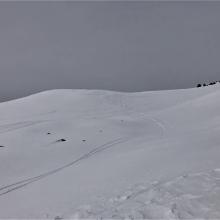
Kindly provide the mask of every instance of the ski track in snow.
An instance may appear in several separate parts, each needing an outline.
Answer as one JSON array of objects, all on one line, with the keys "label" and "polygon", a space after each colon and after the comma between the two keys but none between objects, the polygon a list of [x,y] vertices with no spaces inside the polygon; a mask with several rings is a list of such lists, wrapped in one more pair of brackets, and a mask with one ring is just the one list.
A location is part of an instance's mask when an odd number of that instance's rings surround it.
[{"label": "ski track in snow", "polygon": [[48,122],[50,120],[40,120],[38,121],[25,121],[14,123],[12,123],[0,125],[0,134],[2,134],[16,130],[28,127],[33,126],[37,124]]},{"label": "ski track in snow", "polygon": [[130,140],[130,138],[119,138],[114,140],[113,140],[106,143],[95,148],[94,149],[75,160],[71,162],[53,170],[49,171],[34,177],[25,179],[8,185],[1,187],[0,188],[0,196],[2,196],[11,192],[17,190],[26,186],[32,183],[40,180],[54,174],[74,165],[82,161],[83,160],[90,158],[92,156],[114,146],[124,143]]},{"label": "ski track in snow", "polygon": [[[105,150],[114,146],[127,142],[133,138],[131,137],[125,137],[123,138],[119,138],[108,142],[95,148],[94,149],[75,160],[71,162],[53,170],[46,172],[36,176],[19,181],[5,186],[0,187],[0,196],[2,196],[9,193],[24,187],[30,184],[40,180],[54,174],[63,170],[64,169],[74,165],[75,164]],[[0,134],[18,129],[27,127],[35,125],[40,123],[47,122],[49,121],[47,120],[43,120],[45,121],[40,120],[42,121],[27,121],[9,124],[1,125],[0,128]],[[141,114],[140,115],[139,113],[135,115],[139,118],[141,117],[142,119],[149,120],[153,121],[161,130],[162,132],[161,136],[163,136],[165,128],[163,124],[157,119]],[[1,131],[4,130],[3,132]]]},{"label": "ski track in snow", "polygon": [[[110,141],[100,145],[97,145],[86,153],[81,152],[78,157],[65,161],[65,156],[68,151],[62,152],[64,162],[47,170],[43,168],[37,175],[21,177],[10,184],[8,182],[0,187],[0,194],[2,205],[1,210],[4,216],[10,216],[10,209],[22,216],[27,214],[19,210],[28,210],[30,216],[40,216],[46,209],[50,216],[54,216],[54,208],[58,207],[57,212],[63,213],[60,218],[89,219],[182,219],[220,219],[220,168],[212,169],[219,166],[218,160],[219,146],[218,134],[220,127],[218,112],[219,105],[216,101],[219,91],[203,93],[198,90],[176,91],[169,97],[170,92],[161,96],[153,92],[146,95],[146,100],[131,98],[115,93],[107,93],[100,99],[93,99],[83,96],[76,96],[76,104],[74,96],[64,100],[57,100],[57,94],[50,96],[50,105],[40,110],[39,114],[35,111],[34,115],[25,116],[25,112],[16,114],[16,119],[13,124],[8,119],[0,127],[0,136],[7,139],[14,138],[22,138],[25,130],[21,130],[22,136],[19,136],[19,130],[47,122],[56,122],[54,127],[58,126],[56,136],[44,136],[43,142],[64,133],[62,129],[77,129],[75,122],[80,124],[80,132],[85,128],[85,132],[89,132],[93,125],[103,125],[107,127],[104,138]],[[74,195],[70,193],[70,197],[66,199],[60,195],[57,201],[41,201],[41,195],[36,195],[39,200],[39,207],[35,207],[35,202],[28,203],[29,199],[26,190],[20,190],[31,184],[49,177],[56,174],[70,167],[80,169],[80,166],[73,167],[90,158],[99,159],[98,154],[115,147],[120,147],[120,153],[126,152],[127,147],[133,147],[132,143],[147,145],[151,139],[156,140],[153,144],[157,145],[159,139],[159,145],[150,151],[140,148],[132,150],[129,154],[123,154],[123,163],[118,172],[110,169],[110,175],[103,172],[103,189],[110,186],[104,182],[106,177],[121,175],[123,180],[129,180],[131,173],[127,176],[123,169],[127,170],[127,163],[136,163],[129,172],[140,172],[137,176],[145,171],[145,164],[155,175],[147,177],[141,182],[142,178],[133,180],[135,184],[128,187],[130,183],[125,183],[125,188],[112,188],[107,190],[115,192],[108,197],[99,194],[91,196],[89,204],[84,204],[75,200]],[[187,146],[185,152],[181,144],[185,143],[180,134],[180,143],[172,142],[172,138],[179,138],[175,136],[175,129],[183,125],[183,132],[194,132],[198,140],[190,139],[186,141]],[[98,182],[94,177],[91,187],[79,179],[83,185],[82,200],[87,196],[87,189],[94,189],[100,194]],[[3,162],[10,167],[12,159],[22,160],[26,158],[22,156],[23,145],[9,157],[9,162],[4,158]],[[160,168],[160,155],[164,165],[175,157],[174,169],[168,165],[162,174]],[[108,158],[108,166],[114,163],[117,153],[113,148]],[[199,122],[204,119],[204,125],[211,129],[201,134]],[[83,175],[95,169],[98,163],[91,160],[89,170],[84,170]],[[61,202],[66,201],[72,201],[80,206],[72,208],[70,204],[63,208]],[[27,202],[17,208],[15,196]],[[158,148],[164,143],[172,146],[162,150]],[[30,99],[30,103],[26,103],[22,109],[31,103],[34,107],[35,102]],[[3,172],[1,178],[8,177],[9,172]],[[207,171],[202,164],[205,158],[207,165]],[[56,155],[63,150],[59,148],[54,151]],[[157,181],[146,182],[155,176]],[[182,174],[189,170],[194,170],[194,173]],[[3,108],[2,112],[10,119],[10,112],[8,116]],[[33,152],[26,152],[25,156],[29,157]],[[1,154],[7,157],[12,151]],[[18,194],[6,195],[18,190]],[[50,187],[46,180],[44,188]],[[123,133],[112,137],[118,131]],[[117,161],[115,168],[122,164]],[[182,107],[187,113],[179,111]],[[194,150],[193,154],[189,155],[192,148]],[[180,166],[178,166],[178,158],[180,158]],[[62,97],[67,93],[63,92],[60,97]],[[183,92],[187,92],[187,97],[184,96]],[[163,109],[170,109],[164,113]],[[175,118],[179,119],[172,124]],[[124,120],[128,123],[119,123]],[[186,160],[190,159],[189,166]],[[37,131],[44,128],[40,126]],[[12,207],[6,207],[12,203]],[[76,137],[77,133],[70,138]],[[210,100],[210,93],[213,100]],[[167,175],[173,178],[168,179]],[[195,92],[192,97],[191,92]],[[88,124],[87,119],[91,119]],[[116,132],[111,130],[116,128]],[[32,131],[29,135],[34,135]],[[48,159],[46,154],[44,159]],[[69,191],[64,194],[68,195]]]}]

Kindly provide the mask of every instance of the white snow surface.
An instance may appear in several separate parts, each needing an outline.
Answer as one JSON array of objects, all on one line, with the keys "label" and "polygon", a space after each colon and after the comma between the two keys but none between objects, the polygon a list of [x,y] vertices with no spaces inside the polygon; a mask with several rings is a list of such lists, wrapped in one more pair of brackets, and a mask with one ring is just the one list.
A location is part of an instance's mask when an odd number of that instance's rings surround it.
[{"label": "white snow surface", "polygon": [[48,91],[20,99],[0,104],[0,218],[27,218],[56,219],[67,218],[78,219],[82,218],[91,219],[103,218],[120,219],[215,219],[220,218],[220,84],[203,88],[163,91],[132,93],[124,93],[108,91],[80,90],[56,90]]}]

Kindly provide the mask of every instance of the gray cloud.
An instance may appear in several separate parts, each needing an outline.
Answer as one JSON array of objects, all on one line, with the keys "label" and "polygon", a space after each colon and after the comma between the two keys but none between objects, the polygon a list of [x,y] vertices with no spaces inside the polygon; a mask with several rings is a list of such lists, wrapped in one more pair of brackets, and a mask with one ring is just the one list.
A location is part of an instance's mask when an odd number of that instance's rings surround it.
[{"label": "gray cloud", "polygon": [[106,89],[124,91],[135,91],[182,88],[193,86],[198,82],[220,80],[220,46],[219,42],[220,36],[220,2],[80,2],[0,2],[0,101],[16,98],[43,90],[61,88]]}]

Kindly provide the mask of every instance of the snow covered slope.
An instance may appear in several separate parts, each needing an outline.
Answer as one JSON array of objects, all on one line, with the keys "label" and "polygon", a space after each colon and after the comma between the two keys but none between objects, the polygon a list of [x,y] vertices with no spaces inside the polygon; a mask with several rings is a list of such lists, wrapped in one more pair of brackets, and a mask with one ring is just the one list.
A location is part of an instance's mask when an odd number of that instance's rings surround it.
[{"label": "snow covered slope", "polygon": [[134,93],[124,93],[105,91],[67,90],[58,90],[48,91],[17,100],[0,104],[0,218],[132,218],[220,218],[220,90],[220,85],[210,87],[182,90]]}]

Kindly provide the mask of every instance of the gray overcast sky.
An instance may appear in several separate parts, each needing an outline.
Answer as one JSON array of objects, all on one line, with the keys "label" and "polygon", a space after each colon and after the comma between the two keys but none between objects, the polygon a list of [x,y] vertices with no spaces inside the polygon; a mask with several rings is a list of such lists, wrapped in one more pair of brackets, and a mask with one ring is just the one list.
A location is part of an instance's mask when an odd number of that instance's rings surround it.
[{"label": "gray overcast sky", "polygon": [[0,101],[9,100],[48,89],[65,88],[106,89],[124,91],[136,91],[166,89],[183,88],[194,86],[199,82],[216,80],[220,80],[220,2],[80,2],[0,2]]}]

